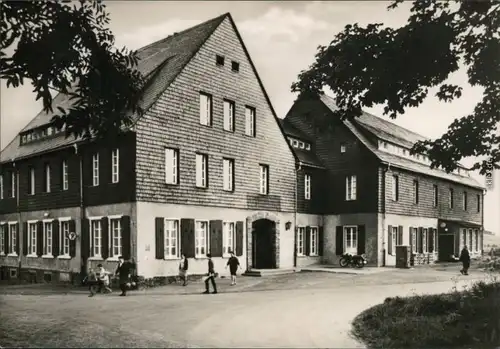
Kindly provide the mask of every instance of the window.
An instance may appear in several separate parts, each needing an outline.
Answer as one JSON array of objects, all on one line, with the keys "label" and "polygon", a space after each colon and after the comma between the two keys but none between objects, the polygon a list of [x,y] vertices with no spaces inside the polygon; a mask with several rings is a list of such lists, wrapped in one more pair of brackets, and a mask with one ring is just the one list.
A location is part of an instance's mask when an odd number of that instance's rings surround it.
[{"label": "window", "polygon": [[4,197],[4,187],[3,174],[1,174],[0,177],[0,199],[3,199]]},{"label": "window", "polygon": [[45,192],[49,193],[51,190],[51,177],[50,166],[51,165],[47,164],[45,166],[44,177],[45,181]]},{"label": "window", "polygon": [[346,145],[345,143],[341,143],[340,146],[340,151],[341,153],[345,153],[346,151]]},{"label": "window", "polygon": [[37,223],[35,222],[31,222],[27,225],[29,225],[29,255],[32,256],[36,256],[37,252]]},{"label": "window", "polygon": [[477,213],[480,213],[481,211],[481,195],[477,194],[476,196],[477,200]]},{"label": "window", "polygon": [[232,71],[234,72],[238,72],[239,70],[239,63],[234,61],[232,61]]},{"label": "window", "polygon": [[202,258],[206,257],[207,251],[209,247],[208,230],[208,221],[196,221],[195,240],[195,258]]},{"label": "window", "polygon": [[269,176],[269,169],[268,165],[261,165],[263,164],[259,165],[260,169],[260,194],[266,195],[268,194]]},{"label": "window", "polygon": [[112,246],[109,256],[109,257],[113,258],[117,258],[118,256],[122,255],[122,234],[121,219],[119,218],[113,218],[111,219],[110,220],[110,235],[111,233],[110,239]]},{"label": "window", "polygon": [[357,254],[357,240],[358,236],[357,231],[357,226],[345,226],[344,229],[344,253]]},{"label": "window", "polygon": [[304,194],[306,200],[310,200],[311,196],[311,177],[309,174],[305,174],[304,180],[305,190]]},{"label": "window", "polygon": [[200,119],[200,124],[207,126],[211,126],[212,124],[212,96],[204,93],[200,93],[200,109],[199,113]]},{"label": "window", "polygon": [[256,135],[255,125],[256,121],[256,112],[255,108],[247,106],[246,105],[245,112],[245,117],[246,127],[245,131],[246,135],[253,137],[257,136]]},{"label": "window", "polygon": [[346,201],[349,201],[356,200],[357,190],[356,179],[356,175],[346,176]]},{"label": "window", "polygon": [[297,255],[299,256],[303,256],[305,251],[305,245],[304,241],[305,233],[305,227],[298,227],[297,238]]},{"label": "window", "polygon": [[300,142],[299,144],[299,148],[302,149],[306,148],[305,147],[305,143],[304,142]]},{"label": "window", "polygon": [[219,66],[224,66],[225,58],[225,57],[220,55],[216,55],[216,65]]},{"label": "window", "polygon": [[114,149],[112,152],[112,183],[118,183],[119,181],[119,149]]},{"label": "window", "polygon": [[433,207],[437,207],[438,203],[438,187],[437,185],[433,185]]},{"label": "window", "polygon": [[468,232],[468,245],[470,250],[472,250],[473,246],[473,229],[469,229]]},{"label": "window", "polygon": [[93,186],[98,186],[99,184],[99,153],[95,153],[92,158],[93,180]]},{"label": "window", "polygon": [[9,234],[8,238],[9,244],[9,249],[8,254],[15,255],[17,255],[17,243],[18,245],[17,236],[17,223],[9,223],[8,228],[9,226]]},{"label": "window", "polygon": [[102,226],[101,221],[100,219],[90,220],[91,234],[91,256],[100,258],[102,255]]},{"label": "window", "polygon": [[29,193],[30,195],[34,195],[35,193],[35,172],[34,168],[30,168],[29,173],[30,178],[29,179]]},{"label": "window", "polygon": [[52,256],[52,245],[53,247],[52,238],[52,221],[45,221],[43,224],[43,255],[46,256]]},{"label": "window", "polygon": [[69,186],[68,173],[68,164],[66,160],[63,160],[62,165],[62,180],[63,190],[68,190]]},{"label": "window", "polygon": [[2,223],[0,223],[0,254],[6,254],[4,240],[7,233],[5,229],[5,225]]},{"label": "window", "polygon": [[234,132],[234,119],[235,103],[231,101],[227,100],[224,100],[223,105],[224,103],[224,130],[232,132]]},{"label": "window", "polygon": [[16,194],[16,173],[17,172],[13,171],[11,173],[11,197],[14,198],[15,198]]},{"label": "window", "polygon": [[60,250],[60,255],[65,256],[69,256],[70,254],[70,241],[68,237],[70,230],[70,226],[69,221],[60,221],[60,233],[61,241],[60,246],[61,252]]},{"label": "window", "polygon": [[293,145],[294,140],[290,138],[289,137],[289,142],[292,147]]},{"label": "window", "polygon": [[177,149],[167,148],[165,150],[165,182],[168,184],[178,184],[178,180],[179,168],[178,164],[179,156],[178,157],[179,152]]},{"label": "window", "polygon": [[454,206],[454,193],[453,188],[449,188],[449,208],[453,208]]},{"label": "window", "polygon": [[298,148],[298,141],[297,140],[293,140],[293,147]]},{"label": "window", "polygon": [[233,191],[234,189],[234,160],[232,159],[228,159],[224,158],[223,161],[223,187],[225,191]]},{"label": "window", "polygon": [[416,253],[417,251],[417,228],[410,228],[411,236],[411,245],[412,253]]},{"label": "window", "polygon": [[399,199],[399,179],[397,175],[393,175],[392,178],[392,200],[394,201],[398,201]]},{"label": "window", "polygon": [[175,259],[180,258],[180,246],[179,225],[179,221],[175,220],[167,219],[165,222],[165,259]]},{"label": "window", "polygon": [[464,191],[462,196],[463,198],[463,210],[465,211],[467,210],[467,206],[468,202],[467,201],[468,197],[467,199],[467,192]]},{"label": "window", "polygon": [[402,151],[404,156],[408,155],[407,154],[407,150],[406,149],[402,149],[404,150]]},{"label": "window", "polygon": [[418,204],[419,202],[419,184],[417,180],[413,180],[413,202],[414,204]]},{"label": "window", "polygon": [[306,150],[310,150],[311,148],[310,144],[308,142],[306,145],[306,149],[305,147]]},{"label": "window", "polygon": [[318,254],[318,228],[316,227],[311,227],[310,230],[310,235],[311,233],[310,240],[310,251],[309,251],[311,256],[317,256]]},{"label": "window", "polygon": [[223,253],[224,257],[229,255],[231,251],[235,252],[235,223],[233,222],[224,222],[223,225]]},{"label": "window", "polygon": [[427,245],[428,239],[428,231],[425,227],[422,232],[422,252],[424,253],[428,253],[428,243]]},{"label": "window", "polygon": [[206,154],[196,154],[196,186],[201,188],[205,188],[208,187],[207,181],[208,175],[208,158]]}]

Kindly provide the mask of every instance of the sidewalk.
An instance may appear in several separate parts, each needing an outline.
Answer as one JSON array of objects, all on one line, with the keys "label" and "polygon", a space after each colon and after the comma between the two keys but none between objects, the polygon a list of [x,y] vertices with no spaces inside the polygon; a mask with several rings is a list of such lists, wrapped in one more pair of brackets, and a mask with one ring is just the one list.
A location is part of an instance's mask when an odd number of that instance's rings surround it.
[{"label": "sidewalk", "polygon": [[324,265],[314,265],[307,267],[301,267],[300,270],[302,272],[322,272],[343,274],[366,275],[376,274],[385,272],[394,271],[396,268],[386,267],[365,267],[360,269],[358,268],[342,268],[338,266]]}]

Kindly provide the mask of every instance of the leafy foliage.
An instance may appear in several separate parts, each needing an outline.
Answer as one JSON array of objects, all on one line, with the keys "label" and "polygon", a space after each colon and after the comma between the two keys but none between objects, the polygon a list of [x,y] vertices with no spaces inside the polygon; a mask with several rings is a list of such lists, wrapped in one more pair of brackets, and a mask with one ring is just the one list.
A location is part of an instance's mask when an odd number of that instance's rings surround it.
[{"label": "leafy foliage", "polygon": [[[54,113],[52,121],[56,127],[66,130],[66,136],[72,135],[85,138],[95,137],[99,138],[116,136],[132,123],[131,115],[142,113],[139,102],[144,79],[136,68],[138,60],[136,53],[123,48],[119,50],[114,47],[115,38],[108,28],[109,16],[102,3],[85,1],[75,2],[47,1],[0,1],[1,30],[0,39],[1,48],[0,55],[1,78],[6,80],[8,86],[18,87],[26,80],[31,80],[37,100],[42,99],[44,111]],[[71,101],[66,109],[59,107],[54,112],[52,104],[54,90],[67,96]],[[7,50],[14,45],[13,54],[7,54]]]},{"label": "leafy foliage", "polygon": [[[483,99],[476,106],[472,114],[455,120],[438,140],[417,142],[411,153],[427,153],[432,161],[431,167],[440,167],[449,172],[453,171],[461,159],[470,156],[479,156],[485,159],[475,163],[471,170],[479,169],[482,174],[500,167],[500,135],[497,131],[500,120],[500,3],[492,0],[449,2],[433,0],[414,1],[406,26],[397,29],[383,28],[381,23],[370,24],[364,28],[355,24],[346,26],[328,46],[319,46],[315,61],[307,70],[300,73],[297,81],[292,86],[292,91],[300,93],[299,97],[313,97],[323,93],[323,88],[328,87],[333,91],[337,104],[341,110],[337,112],[338,117],[351,119],[361,115],[361,108],[380,104],[384,106],[384,114],[394,118],[404,113],[406,108],[419,106],[428,95],[430,88],[438,87],[437,97],[447,103],[462,96],[461,86],[447,84],[445,80],[463,64],[467,67],[468,81],[473,86],[478,85],[484,88]],[[394,9],[404,0],[396,0],[388,9]]]}]

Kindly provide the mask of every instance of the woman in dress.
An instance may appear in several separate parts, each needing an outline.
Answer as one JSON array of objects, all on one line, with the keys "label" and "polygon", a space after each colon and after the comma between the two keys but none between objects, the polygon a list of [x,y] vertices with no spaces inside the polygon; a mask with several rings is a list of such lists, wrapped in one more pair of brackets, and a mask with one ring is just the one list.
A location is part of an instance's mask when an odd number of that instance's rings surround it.
[{"label": "woman in dress", "polygon": [[179,266],[179,275],[181,279],[182,281],[183,279],[183,286],[186,286],[187,284],[187,278],[188,264],[188,260],[184,254],[181,255],[181,260]]}]

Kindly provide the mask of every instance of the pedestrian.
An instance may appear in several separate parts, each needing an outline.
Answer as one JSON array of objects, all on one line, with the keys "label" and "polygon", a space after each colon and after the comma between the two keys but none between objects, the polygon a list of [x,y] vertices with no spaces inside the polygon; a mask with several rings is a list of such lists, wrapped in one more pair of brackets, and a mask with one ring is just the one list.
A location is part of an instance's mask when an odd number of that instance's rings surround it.
[{"label": "pedestrian", "polygon": [[86,277],[84,279],[84,284],[87,284],[89,288],[88,288],[90,293],[89,296],[89,297],[93,297],[95,293],[94,291],[97,286],[98,288],[98,281],[97,276],[93,269],[91,267]]},{"label": "pedestrian", "polygon": [[231,251],[230,254],[231,255],[227,263],[226,268],[226,270],[229,265],[229,268],[231,276],[231,286],[236,285],[236,273],[240,265],[238,258],[235,255],[233,251]]},{"label": "pedestrian", "polygon": [[119,264],[115,273],[115,275],[119,275],[119,283],[122,294],[121,292],[120,296],[126,296],[126,293],[129,282],[130,276],[132,272],[135,267],[135,263],[133,263],[127,260],[124,260],[123,256],[119,256]]},{"label": "pedestrian", "polygon": [[462,262],[462,268],[460,271],[462,275],[468,275],[468,270],[470,266],[470,262],[471,260],[469,252],[466,245],[464,247],[461,252],[459,260]]},{"label": "pedestrian", "polygon": [[183,286],[186,286],[187,284],[187,278],[188,264],[188,260],[185,255],[186,254],[182,253],[181,258],[182,258],[179,264],[179,275],[181,279],[182,281],[183,279]]},{"label": "pedestrian", "polygon": [[106,270],[105,269],[102,264],[98,264],[96,272],[97,279],[98,285],[98,292],[102,292],[103,288],[105,292],[109,293],[113,292],[109,286],[109,276],[110,272]]},{"label": "pedestrian", "polygon": [[215,294],[217,293],[217,288],[215,280],[215,275],[214,264],[211,258],[211,254],[207,254],[208,260],[208,272],[207,276],[205,280],[205,285],[206,291],[203,293],[206,294],[210,293],[209,290],[209,281],[211,281],[213,289],[214,289],[212,293]]}]

